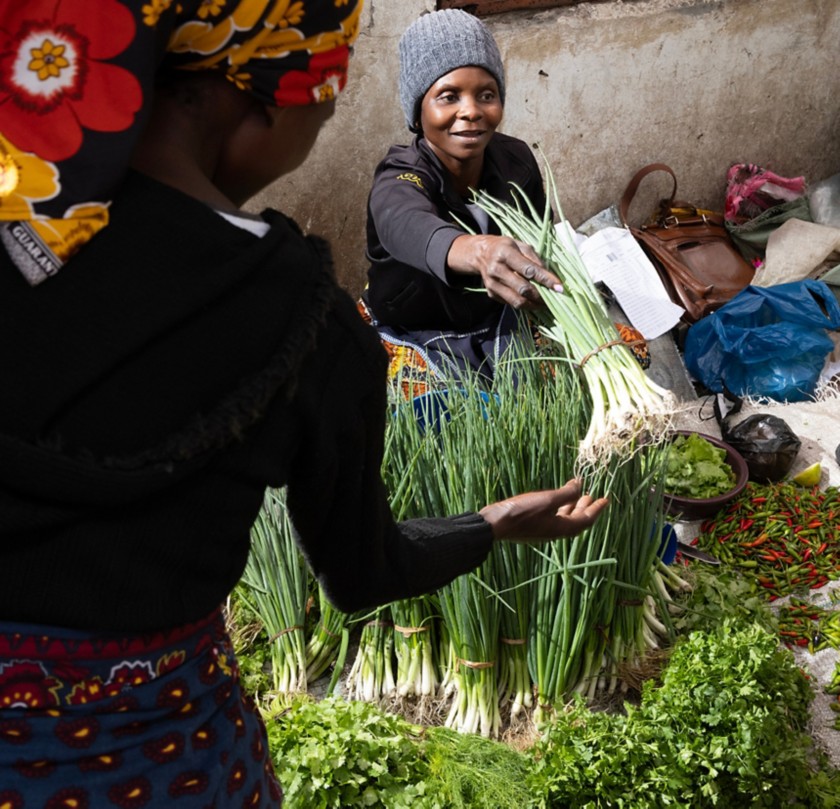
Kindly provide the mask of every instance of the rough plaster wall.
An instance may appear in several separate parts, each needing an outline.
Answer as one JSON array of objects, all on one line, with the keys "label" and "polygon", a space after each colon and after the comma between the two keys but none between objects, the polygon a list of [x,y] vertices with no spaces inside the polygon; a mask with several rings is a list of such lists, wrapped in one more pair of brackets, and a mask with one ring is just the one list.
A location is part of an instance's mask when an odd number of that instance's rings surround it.
[{"label": "rough plaster wall", "polygon": [[[840,1],[824,0],[614,0],[534,13],[507,14],[485,18],[500,45],[507,72],[507,99],[503,130],[542,147],[556,179],[565,216],[575,225],[618,199],[634,171],[649,162],[669,163],[679,178],[679,196],[707,207],[722,208],[726,168],[735,161],[752,161],[788,176],[803,174],[812,183],[840,171],[840,109],[837,102],[836,42],[840,41]],[[304,167],[275,183],[248,206],[255,211],[269,204],[293,216],[305,230],[325,235],[332,243],[340,280],[354,296],[363,288],[365,204],[373,169],[390,144],[409,140],[397,97],[397,41],[404,28],[419,14],[434,7],[433,0],[368,0],[352,66],[350,82]],[[664,175],[645,183],[630,216],[639,220],[668,188]]]}]

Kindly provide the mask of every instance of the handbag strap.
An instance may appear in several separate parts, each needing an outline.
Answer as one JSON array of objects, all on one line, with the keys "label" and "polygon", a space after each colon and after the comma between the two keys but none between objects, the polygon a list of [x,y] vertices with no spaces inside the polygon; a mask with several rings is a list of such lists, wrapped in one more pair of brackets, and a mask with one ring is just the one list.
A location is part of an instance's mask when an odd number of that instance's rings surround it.
[{"label": "handbag strap", "polygon": [[656,171],[664,171],[671,175],[673,182],[673,187],[671,195],[667,203],[669,205],[673,204],[676,195],[677,187],[677,179],[672,169],[665,164],[659,163],[654,163],[644,167],[637,172],[630,181],[619,203],[619,213],[622,224],[627,228],[627,214],[631,203],[643,178],[649,174]]}]

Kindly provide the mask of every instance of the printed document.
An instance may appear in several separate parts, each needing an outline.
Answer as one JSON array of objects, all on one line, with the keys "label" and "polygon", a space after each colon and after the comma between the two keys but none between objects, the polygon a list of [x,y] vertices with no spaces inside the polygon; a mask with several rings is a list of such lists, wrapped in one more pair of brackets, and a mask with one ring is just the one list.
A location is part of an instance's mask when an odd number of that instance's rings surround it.
[{"label": "printed document", "polygon": [[671,301],[655,268],[629,230],[621,227],[605,227],[586,237],[578,233],[572,235],[582,259],[594,282],[603,282],[612,292],[630,322],[648,341],[665,333],[678,323],[685,310]]}]

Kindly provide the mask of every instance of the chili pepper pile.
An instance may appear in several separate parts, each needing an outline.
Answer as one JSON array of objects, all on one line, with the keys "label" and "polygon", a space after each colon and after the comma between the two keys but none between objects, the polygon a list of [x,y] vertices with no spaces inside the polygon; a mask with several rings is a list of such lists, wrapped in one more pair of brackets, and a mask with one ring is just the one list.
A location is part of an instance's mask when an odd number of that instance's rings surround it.
[{"label": "chili pepper pile", "polygon": [[716,556],[724,563],[753,574],[760,585],[766,589],[770,600],[790,594],[800,588],[818,588],[840,577],[840,490],[833,486],[821,491],[818,487],[804,488],[792,483],[759,484],[750,482],[739,498],[734,500],[714,518],[703,523],[696,544]]},{"label": "chili pepper pile", "polygon": [[[778,632],[785,644],[789,646],[809,647],[812,652],[816,650],[815,643],[829,645],[828,638],[832,637],[830,633],[827,637],[821,631],[822,621],[834,620],[834,612],[798,599],[793,598],[778,611]],[[840,649],[840,636],[836,647]]]},{"label": "chili pepper pile", "polygon": [[[840,714],[840,663],[837,663],[831,680],[824,690],[829,694],[838,695],[829,704],[830,709]],[[840,731],[840,716],[835,721],[833,727]]]}]

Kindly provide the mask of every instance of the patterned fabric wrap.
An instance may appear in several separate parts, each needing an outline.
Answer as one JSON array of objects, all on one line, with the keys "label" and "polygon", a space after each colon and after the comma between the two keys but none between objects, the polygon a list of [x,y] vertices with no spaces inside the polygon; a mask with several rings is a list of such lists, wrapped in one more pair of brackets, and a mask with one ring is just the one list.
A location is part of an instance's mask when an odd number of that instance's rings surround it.
[{"label": "patterned fabric wrap", "polygon": [[24,625],[0,624],[0,804],[9,809],[85,809],[178,806],[187,809],[281,806],[282,793],[269,760],[265,729],[251,702],[240,692],[237,666],[220,611],[203,621],[164,633],[139,637],[89,636],[82,632]]},{"label": "patterned fabric wrap", "polygon": [[32,285],[54,275],[73,254],[108,222],[108,206],[149,112],[155,78],[160,69],[215,70],[268,105],[303,105],[332,100],[345,87],[350,47],[358,32],[363,0],[28,0],[0,3],[0,240]]},{"label": "patterned fabric wrap", "polygon": [[[400,345],[383,338],[380,333],[381,343],[387,354],[389,362],[387,376],[388,382],[395,387],[399,387],[404,398],[408,399],[425,394],[434,386],[434,379],[426,359],[416,347],[409,345]],[[367,305],[360,297],[357,301],[357,310],[364,321],[369,325],[373,326],[373,317]]]},{"label": "patterned fabric wrap", "polygon": [[[441,372],[430,352],[429,346],[415,343],[404,337],[398,338],[385,327],[378,327],[364,299],[360,297],[357,301],[357,310],[364,321],[377,329],[383,346],[389,358],[388,381],[394,387],[399,387],[403,396],[407,399],[423,395],[435,389],[444,389],[446,385],[445,377],[441,379]],[[643,369],[649,369],[651,362],[649,348],[641,333],[628,325],[616,321],[615,325],[622,340],[632,352],[635,358]],[[543,345],[546,339],[533,327],[533,338],[537,347]]]}]

